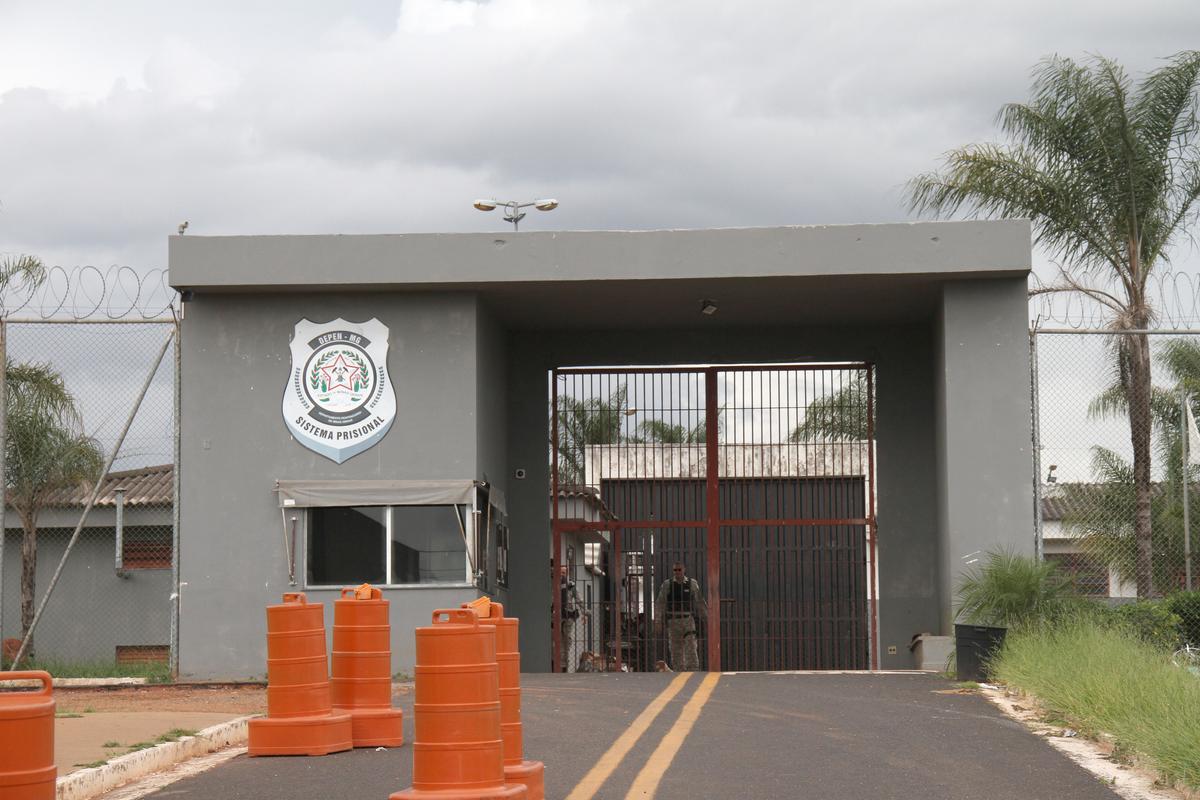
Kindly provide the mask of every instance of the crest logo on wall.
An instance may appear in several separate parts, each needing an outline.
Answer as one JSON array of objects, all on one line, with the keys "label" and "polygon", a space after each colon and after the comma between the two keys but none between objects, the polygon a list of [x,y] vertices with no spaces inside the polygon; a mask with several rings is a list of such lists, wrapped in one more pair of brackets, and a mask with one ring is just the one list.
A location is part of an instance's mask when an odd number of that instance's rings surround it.
[{"label": "crest logo on wall", "polygon": [[395,395],[387,368],[388,328],[376,319],[354,324],[340,318],[326,323],[316,323],[303,319],[296,324],[291,343],[291,374],[283,395],[282,412],[288,428],[299,443],[339,464],[377,444],[389,430],[396,413]]}]

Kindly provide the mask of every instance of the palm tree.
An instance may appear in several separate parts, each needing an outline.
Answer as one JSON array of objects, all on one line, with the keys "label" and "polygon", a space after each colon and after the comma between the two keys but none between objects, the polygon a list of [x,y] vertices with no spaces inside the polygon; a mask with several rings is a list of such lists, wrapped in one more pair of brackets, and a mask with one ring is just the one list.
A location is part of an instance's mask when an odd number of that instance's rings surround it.
[{"label": "palm tree", "polygon": [[627,388],[623,383],[606,399],[593,397],[582,399],[560,394],[557,401],[557,466],[560,486],[582,484],[585,479],[585,449],[587,445],[614,444],[623,440],[624,421],[628,415]]},{"label": "palm tree", "polygon": [[[84,434],[76,406],[60,375],[47,365],[36,364],[6,365],[7,436],[5,451],[5,474],[9,503],[20,517],[23,531],[21,543],[21,638],[27,637],[33,621],[36,583],[38,517],[54,492],[99,481],[103,467],[103,456],[98,442]],[[26,650],[28,657],[34,657],[32,639]]]},{"label": "palm tree", "polygon": [[866,370],[856,370],[851,381],[832,394],[815,400],[806,407],[804,421],[791,432],[789,440],[793,442],[809,441],[822,438],[827,439],[853,441],[865,441],[869,439],[867,388]]},{"label": "palm tree", "polygon": [[[1177,54],[1134,86],[1120,64],[1097,56],[1082,65],[1060,57],[1047,58],[1036,70],[1030,102],[1006,105],[997,118],[1008,144],[973,144],[947,153],[942,170],[920,175],[909,184],[910,207],[917,211],[949,216],[959,211],[1032,219],[1036,242],[1061,260],[1057,282],[1039,292],[1079,292],[1107,309],[1114,333],[1143,331],[1153,323],[1156,314],[1146,289],[1150,276],[1195,219],[1200,188],[1200,125],[1196,116],[1200,50]],[[1128,411],[1133,458],[1132,471],[1135,500],[1133,528],[1136,545],[1136,582],[1139,596],[1152,596],[1151,421],[1150,343],[1144,334],[1128,333],[1114,337],[1119,381]]]}]

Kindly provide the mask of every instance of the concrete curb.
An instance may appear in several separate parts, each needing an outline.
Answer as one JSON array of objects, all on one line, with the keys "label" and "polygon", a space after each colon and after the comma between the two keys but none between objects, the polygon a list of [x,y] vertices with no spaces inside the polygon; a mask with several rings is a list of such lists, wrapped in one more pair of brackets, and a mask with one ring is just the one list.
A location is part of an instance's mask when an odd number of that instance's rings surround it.
[{"label": "concrete curb", "polygon": [[[62,678],[54,677],[51,684],[56,688],[97,688],[117,686],[140,686],[149,684],[145,677],[97,678]],[[30,688],[42,686],[40,681],[32,680],[1,680],[0,688]]]},{"label": "concrete curb", "polygon": [[206,728],[194,735],[115,758],[100,767],[79,770],[57,780],[56,800],[87,800],[117,787],[174,765],[180,762],[245,742],[248,734],[248,720],[253,717],[247,716]]}]

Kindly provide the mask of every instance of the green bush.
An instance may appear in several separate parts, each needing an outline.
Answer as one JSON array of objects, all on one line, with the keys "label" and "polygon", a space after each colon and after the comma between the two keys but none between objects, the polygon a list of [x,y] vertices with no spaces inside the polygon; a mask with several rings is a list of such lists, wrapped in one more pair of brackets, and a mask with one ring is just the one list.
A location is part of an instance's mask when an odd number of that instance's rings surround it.
[{"label": "green bush", "polygon": [[1195,646],[1200,646],[1200,590],[1190,592],[1180,592],[1166,598],[1165,603],[1166,607],[1181,619],[1181,631],[1183,640]]},{"label": "green bush", "polygon": [[1162,650],[1173,650],[1180,645],[1182,631],[1180,617],[1171,611],[1167,604],[1161,601],[1137,601],[1106,609],[1102,618],[1112,626],[1123,628],[1144,642]]},{"label": "green bush", "polygon": [[1055,564],[1007,551],[988,552],[982,563],[961,576],[957,591],[959,604],[958,617],[967,623],[1011,627],[1028,623],[1060,618],[1080,603],[1067,578],[1058,571]]},{"label": "green bush", "polygon": [[1200,707],[1200,679],[1171,664],[1170,653],[1150,645],[1121,626],[1104,625],[1095,617],[1077,616],[1053,625],[1032,625],[1011,631],[991,667],[994,678],[1036,696],[1049,713],[1067,719],[1077,729],[1112,734],[1118,747],[1138,754],[1171,781],[1178,780],[1194,788],[1200,788],[1200,726],[1196,721],[1196,709]]}]

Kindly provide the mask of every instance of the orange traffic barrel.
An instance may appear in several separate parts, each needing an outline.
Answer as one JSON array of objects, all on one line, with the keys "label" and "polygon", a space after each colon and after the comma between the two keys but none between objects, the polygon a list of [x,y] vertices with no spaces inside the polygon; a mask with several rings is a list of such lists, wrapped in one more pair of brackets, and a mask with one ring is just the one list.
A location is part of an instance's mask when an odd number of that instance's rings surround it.
[{"label": "orange traffic barrel", "polygon": [[544,763],[525,760],[523,753],[523,731],[521,719],[520,661],[518,618],[504,616],[503,606],[485,597],[461,605],[474,611],[480,618],[481,624],[495,626],[501,709],[501,726],[504,756],[505,779],[507,783],[518,783],[527,787],[529,800],[544,800]]},{"label": "orange traffic barrel", "polygon": [[36,680],[41,682],[40,688],[34,691],[0,692],[0,796],[6,800],[51,800],[55,799],[57,770],[54,761],[54,740],[55,702],[52,696],[52,677],[44,671],[18,671],[14,672],[0,672],[0,680]]},{"label": "orange traffic barrel", "polygon": [[476,613],[466,608],[433,611],[433,625],[416,629],[416,655],[414,700],[413,787],[391,795],[389,800],[527,800],[527,788],[519,784],[505,785],[495,626],[481,624]]},{"label": "orange traffic barrel", "polygon": [[331,662],[331,686],[332,704],[335,711],[348,713],[352,720],[352,735],[354,747],[398,747],[403,743],[402,712],[392,707],[391,658],[389,613],[389,601],[383,599],[381,589],[364,584],[356,588],[345,588],[334,605],[333,644]]},{"label": "orange traffic barrel", "polygon": [[267,606],[267,717],[249,721],[248,754],[252,756],[271,755],[322,755],[352,748],[352,723],[348,714],[333,713],[326,655],[323,604],[309,604],[304,593],[284,593],[282,604]]}]

